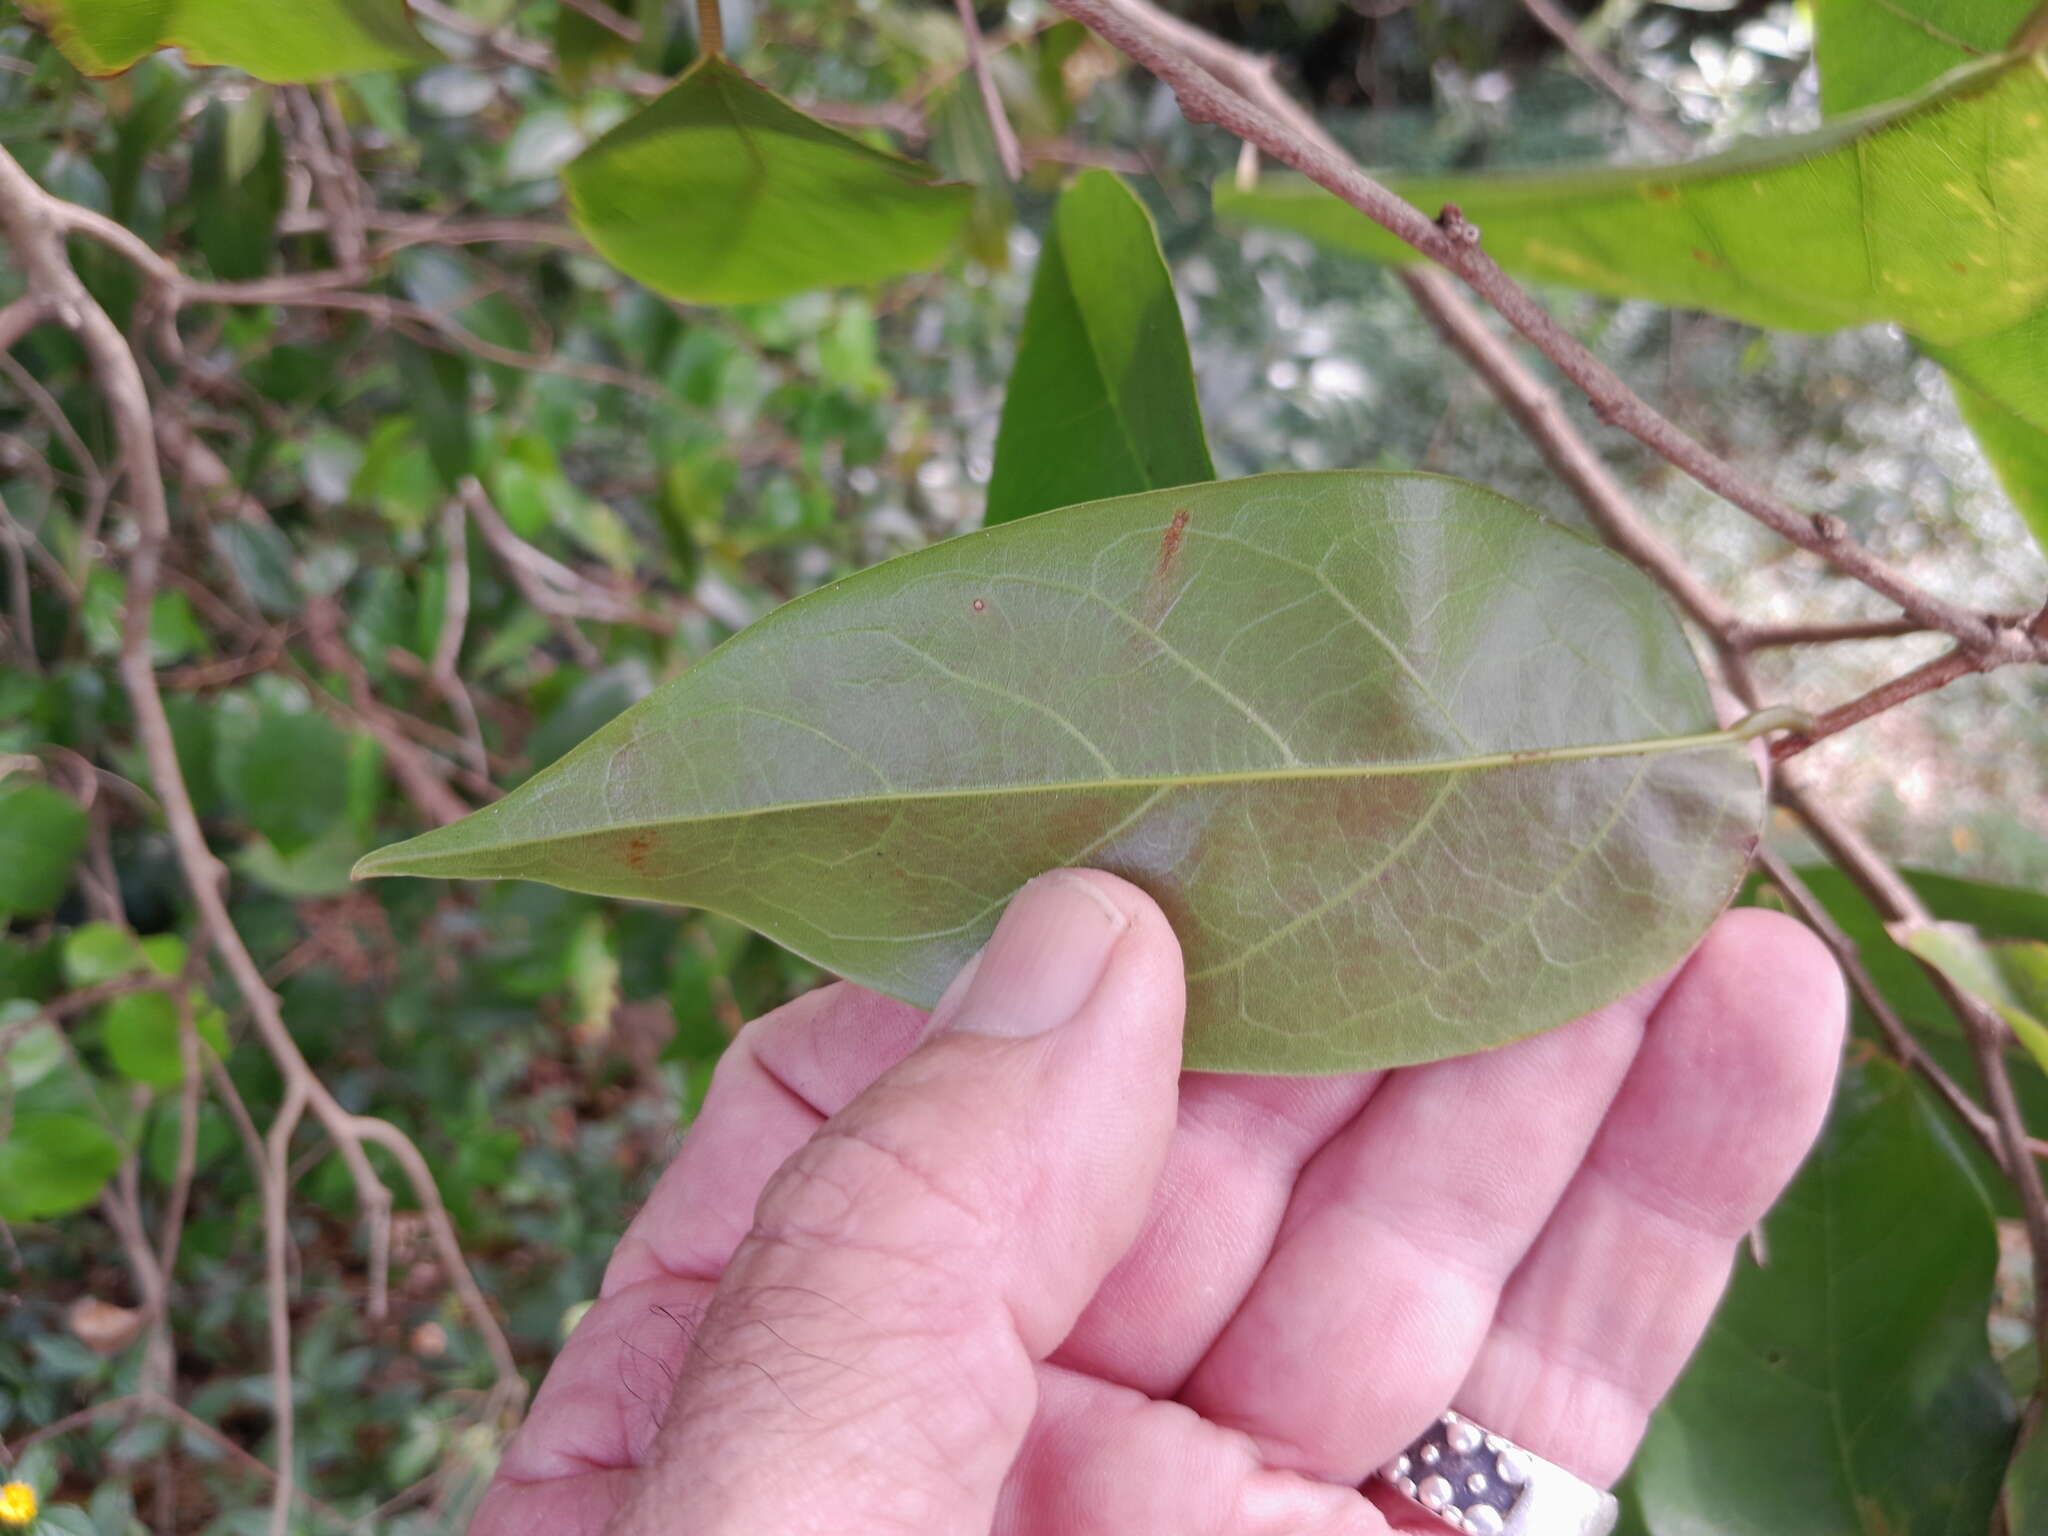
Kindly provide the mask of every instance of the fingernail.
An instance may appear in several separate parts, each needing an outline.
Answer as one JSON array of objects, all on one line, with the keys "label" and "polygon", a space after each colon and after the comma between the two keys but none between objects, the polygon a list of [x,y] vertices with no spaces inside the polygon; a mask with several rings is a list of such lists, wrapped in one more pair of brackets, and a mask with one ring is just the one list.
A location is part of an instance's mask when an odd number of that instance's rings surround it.
[{"label": "fingernail", "polygon": [[935,1028],[999,1037],[1028,1037],[1048,1032],[1078,1013],[1098,984],[1114,946],[1129,926],[1129,917],[1095,884],[1068,871],[1056,871],[1030,881],[1009,904],[986,948],[978,956],[955,1008],[935,1010]]}]

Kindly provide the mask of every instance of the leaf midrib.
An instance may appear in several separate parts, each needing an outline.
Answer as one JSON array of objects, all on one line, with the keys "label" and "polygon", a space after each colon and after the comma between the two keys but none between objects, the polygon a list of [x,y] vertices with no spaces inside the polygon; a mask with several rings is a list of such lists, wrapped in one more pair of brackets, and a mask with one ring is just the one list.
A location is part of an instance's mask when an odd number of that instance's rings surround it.
[{"label": "leaf midrib", "polygon": [[[1551,765],[1555,763],[1678,753],[1736,745],[1748,737],[1739,727],[1680,736],[1509,751],[1415,762],[1282,766],[1201,773],[1133,775],[1093,779],[918,789],[775,803],[706,813],[614,822],[550,832],[544,835],[420,853],[410,862],[459,858],[484,850],[496,854],[596,835],[611,835],[825,809],[991,798],[1028,794],[1097,793],[1280,783],[1422,777]],[[357,875],[377,873],[378,852],[371,852],[358,864]]]}]

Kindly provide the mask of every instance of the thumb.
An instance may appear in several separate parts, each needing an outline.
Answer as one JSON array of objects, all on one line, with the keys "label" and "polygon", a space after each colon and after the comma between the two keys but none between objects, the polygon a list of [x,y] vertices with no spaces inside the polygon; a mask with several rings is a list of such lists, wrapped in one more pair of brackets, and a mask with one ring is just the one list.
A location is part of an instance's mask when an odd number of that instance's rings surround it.
[{"label": "thumb", "polygon": [[1035,1365],[1056,1347],[1140,1228],[1174,1126],[1184,993],[1179,948],[1160,910],[1136,888],[1099,872],[1058,871],[1027,884],[934,1013],[921,1047],[825,1124],[773,1177],[700,1323],[639,1491],[613,1529],[620,1533],[972,1532],[990,1529],[998,1491],[1035,1412]]}]

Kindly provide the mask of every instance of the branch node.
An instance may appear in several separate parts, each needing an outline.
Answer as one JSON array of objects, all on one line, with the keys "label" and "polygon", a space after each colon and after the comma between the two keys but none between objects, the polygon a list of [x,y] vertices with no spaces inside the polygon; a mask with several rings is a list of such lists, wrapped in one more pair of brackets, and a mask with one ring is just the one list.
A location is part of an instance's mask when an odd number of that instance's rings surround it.
[{"label": "branch node", "polygon": [[1439,228],[1459,244],[1470,247],[1478,246],[1481,238],[1481,228],[1468,220],[1460,206],[1453,202],[1447,202],[1443,206],[1435,222]]},{"label": "branch node", "polygon": [[1835,514],[1824,512],[1813,513],[1810,520],[1815,537],[1828,544],[1841,543],[1847,539],[1849,531],[1846,522]]}]

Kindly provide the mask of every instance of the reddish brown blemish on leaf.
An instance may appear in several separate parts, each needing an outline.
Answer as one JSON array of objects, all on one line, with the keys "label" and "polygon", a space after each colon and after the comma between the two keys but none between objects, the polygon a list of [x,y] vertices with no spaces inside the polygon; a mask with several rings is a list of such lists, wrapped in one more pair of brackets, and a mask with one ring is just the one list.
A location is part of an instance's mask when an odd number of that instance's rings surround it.
[{"label": "reddish brown blemish on leaf", "polygon": [[1690,253],[1692,258],[1698,263],[1709,268],[1720,268],[1723,264],[1719,259],[1703,249],[1693,248]]},{"label": "reddish brown blemish on leaf", "polygon": [[1169,575],[1182,546],[1191,513],[1186,507],[1175,510],[1170,521],[1162,535],[1154,580],[1162,579]]},{"label": "reddish brown blemish on leaf", "polygon": [[986,604],[984,600],[978,597],[972,600],[972,610],[977,613],[985,612]]},{"label": "reddish brown blemish on leaf", "polygon": [[1651,185],[1646,190],[1646,194],[1650,199],[1662,202],[1674,199],[1677,195],[1677,189],[1673,186],[1666,184]]},{"label": "reddish brown blemish on leaf", "polygon": [[1173,586],[1173,576],[1191,516],[1189,508],[1177,508],[1161,535],[1156,565],[1146,589],[1143,616],[1147,628],[1156,629],[1170,611],[1178,595]]},{"label": "reddish brown blemish on leaf", "polygon": [[644,830],[630,835],[623,850],[626,864],[637,873],[644,873],[654,845],[652,834]]}]

